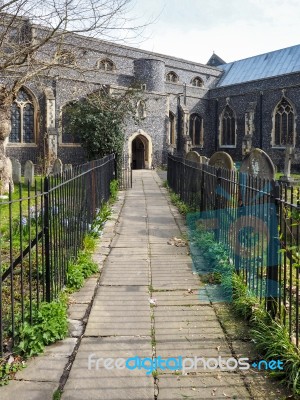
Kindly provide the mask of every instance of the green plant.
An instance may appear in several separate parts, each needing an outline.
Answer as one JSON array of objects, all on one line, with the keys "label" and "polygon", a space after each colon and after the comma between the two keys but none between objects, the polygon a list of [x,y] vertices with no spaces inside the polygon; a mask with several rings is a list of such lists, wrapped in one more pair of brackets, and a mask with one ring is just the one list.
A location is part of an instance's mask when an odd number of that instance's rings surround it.
[{"label": "green plant", "polygon": [[15,357],[11,355],[8,360],[4,358],[0,359],[0,387],[5,385],[9,383],[9,379],[13,378],[16,373],[16,372],[20,370],[26,366],[25,363],[20,356],[15,356]]},{"label": "green plant", "polygon": [[26,313],[25,318],[25,322],[20,327],[16,336],[16,351],[25,356],[32,356],[43,352],[45,346],[65,337],[68,331],[67,314],[67,306],[64,300],[60,299],[59,301],[53,301],[49,303],[43,302],[39,304],[39,307],[34,306],[31,319],[29,312]]},{"label": "green plant", "polygon": [[284,367],[283,371],[273,371],[270,375],[280,378],[286,385],[292,389],[295,395],[300,395],[300,357],[299,350],[291,342],[289,333],[282,323],[271,318],[265,310],[263,303],[259,303],[259,299],[247,288],[241,276],[237,275],[233,269],[232,264],[226,250],[222,244],[215,241],[213,234],[206,232],[202,229],[192,229],[191,234],[191,239],[198,247],[202,249],[202,255],[212,267],[212,274],[218,274],[221,279],[221,285],[224,291],[232,292],[232,309],[239,315],[248,320],[252,327],[251,331],[251,335],[259,352],[264,356],[266,360],[279,359],[284,363]]},{"label": "green plant", "polygon": [[115,202],[117,199],[118,192],[119,188],[119,184],[118,180],[115,179],[110,182],[110,200],[111,202]]},{"label": "green plant", "polygon": [[264,318],[256,318],[254,322],[254,327],[251,332],[257,348],[265,357],[266,360],[279,359],[283,362],[283,371],[272,371],[270,374],[280,379],[284,382],[292,389],[294,394],[300,395],[300,356],[299,351],[290,340],[289,331],[278,321],[266,317]]},{"label": "green plant", "polygon": [[181,214],[186,215],[191,211],[190,207],[187,205],[182,201],[180,199],[179,195],[175,193],[170,190],[169,189],[170,194],[170,198],[173,205],[174,204],[178,209]]},{"label": "green plant", "polygon": [[53,394],[53,398],[51,399],[56,400],[60,400],[62,395],[62,391],[59,389],[57,389]]},{"label": "green plant", "polygon": [[96,242],[95,237],[91,234],[87,234],[84,238],[83,242],[83,246],[84,250],[88,252],[92,252],[94,251],[96,246]]},{"label": "green plant", "polygon": [[109,204],[108,203],[104,203],[101,208],[100,208],[92,225],[91,234],[91,235],[95,237],[99,237],[100,234],[106,221],[108,220],[111,215],[111,209]]},{"label": "green plant", "polygon": [[80,289],[83,286],[84,282],[84,277],[82,271],[81,266],[76,263],[72,263],[68,266],[67,279],[67,287],[70,292],[73,292]]},{"label": "green plant", "polygon": [[98,272],[98,265],[92,261],[92,257],[89,251],[84,250],[79,253],[76,262],[71,263],[68,268],[67,277],[67,287],[69,292],[74,292],[82,287],[86,278]]}]

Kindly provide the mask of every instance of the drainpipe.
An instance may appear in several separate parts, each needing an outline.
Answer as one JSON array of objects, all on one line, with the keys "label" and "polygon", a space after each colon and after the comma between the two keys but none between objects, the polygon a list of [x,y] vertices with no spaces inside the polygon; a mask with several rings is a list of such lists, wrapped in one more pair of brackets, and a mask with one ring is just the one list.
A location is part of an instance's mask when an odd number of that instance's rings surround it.
[{"label": "drainpipe", "polygon": [[215,151],[217,151],[218,147],[218,133],[219,135],[218,128],[219,128],[218,125],[218,115],[219,103],[218,99],[216,99],[215,104]]},{"label": "drainpipe", "polygon": [[263,118],[262,114],[263,110],[263,93],[261,90],[260,95],[260,100],[259,104],[260,104],[259,112],[260,116],[259,123],[259,128],[260,142],[259,140],[260,145],[260,149],[262,149],[263,145]]}]

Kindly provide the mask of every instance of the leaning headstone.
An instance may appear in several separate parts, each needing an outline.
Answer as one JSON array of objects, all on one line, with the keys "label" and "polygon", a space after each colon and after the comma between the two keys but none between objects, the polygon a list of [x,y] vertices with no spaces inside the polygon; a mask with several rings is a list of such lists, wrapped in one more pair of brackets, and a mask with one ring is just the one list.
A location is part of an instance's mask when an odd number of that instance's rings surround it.
[{"label": "leaning headstone", "polygon": [[21,181],[21,164],[17,159],[13,158],[11,158],[12,168],[12,177],[14,184],[19,184]]},{"label": "leaning headstone", "polygon": [[230,170],[233,170],[234,168],[234,163],[231,157],[228,153],[220,151],[213,154],[210,159],[208,164],[217,168],[222,168]]},{"label": "leaning headstone", "polygon": [[199,153],[195,151],[189,151],[186,155],[186,160],[187,160],[199,163],[201,162],[201,157]]},{"label": "leaning headstone", "polygon": [[275,168],[273,163],[270,157],[262,150],[258,148],[254,148],[243,160],[240,169],[240,173],[246,173],[256,177],[267,179],[275,179]]},{"label": "leaning headstone", "polygon": [[29,161],[26,161],[24,169],[24,183],[27,185],[33,186],[34,182],[34,165],[32,161],[28,160]]},{"label": "leaning headstone", "polygon": [[63,165],[61,160],[58,157],[54,162],[53,166],[53,170],[52,171],[53,175],[58,175],[62,174],[63,169]]}]

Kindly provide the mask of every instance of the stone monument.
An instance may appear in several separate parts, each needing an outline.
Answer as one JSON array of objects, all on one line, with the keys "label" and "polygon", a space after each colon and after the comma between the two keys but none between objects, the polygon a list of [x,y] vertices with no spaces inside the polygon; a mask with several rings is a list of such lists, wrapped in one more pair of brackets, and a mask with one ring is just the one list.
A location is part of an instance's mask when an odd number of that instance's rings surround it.
[{"label": "stone monument", "polygon": [[186,155],[186,160],[192,161],[194,162],[201,163],[201,157],[199,153],[195,151],[189,151]]},{"label": "stone monument", "polygon": [[253,149],[246,155],[241,164],[240,173],[246,173],[256,177],[267,179],[275,179],[275,168],[273,163],[268,154],[258,148]]},{"label": "stone monument", "polygon": [[217,168],[221,168],[231,170],[235,169],[234,168],[234,163],[231,157],[228,153],[221,151],[214,153],[209,160],[208,164]]}]

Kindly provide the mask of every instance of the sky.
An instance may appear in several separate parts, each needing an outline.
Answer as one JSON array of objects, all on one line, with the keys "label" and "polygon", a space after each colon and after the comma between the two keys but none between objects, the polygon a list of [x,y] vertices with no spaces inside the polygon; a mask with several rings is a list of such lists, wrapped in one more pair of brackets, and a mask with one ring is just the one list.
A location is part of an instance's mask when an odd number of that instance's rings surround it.
[{"label": "sky", "polygon": [[139,48],[196,62],[205,64],[214,52],[226,62],[230,62],[294,45],[300,44],[300,0],[133,0],[131,14],[140,25],[152,21],[145,29],[134,46]]}]

